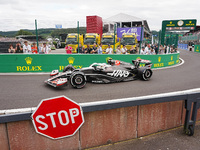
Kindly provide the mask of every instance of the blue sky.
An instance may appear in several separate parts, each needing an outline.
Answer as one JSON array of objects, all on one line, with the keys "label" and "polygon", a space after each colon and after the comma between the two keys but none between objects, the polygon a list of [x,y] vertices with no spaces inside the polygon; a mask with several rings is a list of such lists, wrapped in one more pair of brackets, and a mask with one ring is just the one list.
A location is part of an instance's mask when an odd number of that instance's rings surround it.
[{"label": "blue sky", "polygon": [[56,24],[62,24],[63,28],[76,27],[77,21],[80,21],[80,26],[85,26],[86,22],[86,16],[91,15],[96,15],[100,16],[104,19],[110,17],[119,13],[125,13],[148,21],[150,29],[157,30],[161,29],[161,24],[162,20],[179,19],[197,19],[197,24],[200,25],[200,0],[169,0],[165,1],[157,0],[120,0],[103,0],[99,1],[91,0],[37,0],[32,1],[24,0],[0,0],[0,31],[9,31],[23,29],[34,29],[34,20],[37,19],[38,23],[38,28],[54,28]]}]

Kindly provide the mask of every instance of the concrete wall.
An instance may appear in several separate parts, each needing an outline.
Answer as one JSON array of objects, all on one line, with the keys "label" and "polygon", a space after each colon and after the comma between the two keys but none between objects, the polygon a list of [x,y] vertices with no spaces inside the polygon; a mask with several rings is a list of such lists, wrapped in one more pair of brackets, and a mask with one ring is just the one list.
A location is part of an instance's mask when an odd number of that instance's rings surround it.
[{"label": "concrete wall", "polygon": [[[160,131],[176,127],[183,125],[184,121],[185,114],[184,107],[184,101],[176,101],[174,102],[168,102],[155,104],[136,106],[115,109],[99,111],[91,112],[84,113],[85,122],[78,132],[74,136],[57,140],[53,140],[41,135],[36,133],[32,123],[32,121],[25,121],[13,122],[4,124],[0,124],[0,149],[5,150],[46,150],[52,149],[55,150],[67,149],[68,150],[75,149],[79,149],[90,148],[96,146],[103,145],[116,142],[135,138],[139,137]],[[198,111],[198,116],[197,120],[200,120],[200,111]]]}]

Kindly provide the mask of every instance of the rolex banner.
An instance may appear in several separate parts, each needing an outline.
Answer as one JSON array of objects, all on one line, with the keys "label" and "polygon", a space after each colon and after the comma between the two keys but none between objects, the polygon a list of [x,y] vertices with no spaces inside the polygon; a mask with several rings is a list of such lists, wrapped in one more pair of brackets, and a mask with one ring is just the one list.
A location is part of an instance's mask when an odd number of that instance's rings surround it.
[{"label": "rolex banner", "polygon": [[[104,55],[92,54],[69,54],[71,55],[63,54],[46,54],[42,55],[38,54],[1,54],[0,57],[0,73],[15,72],[50,72],[53,70],[57,69],[61,72],[64,68],[64,67],[70,64],[74,66],[74,67],[78,69],[79,68],[87,67],[93,63],[95,62],[100,63],[106,63],[106,61],[110,58],[123,61],[130,63],[132,63],[132,60],[137,59],[144,59],[151,60],[153,64],[152,68],[158,68],[170,66],[174,65],[178,63],[179,63],[179,53],[173,53],[175,54],[157,55],[119,55],[115,54],[111,55],[103,54]],[[145,64],[140,64],[143,65]]]},{"label": "rolex banner", "polygon": [[195,45],[194,52],[196,52],[200,53],[200,45]]}]

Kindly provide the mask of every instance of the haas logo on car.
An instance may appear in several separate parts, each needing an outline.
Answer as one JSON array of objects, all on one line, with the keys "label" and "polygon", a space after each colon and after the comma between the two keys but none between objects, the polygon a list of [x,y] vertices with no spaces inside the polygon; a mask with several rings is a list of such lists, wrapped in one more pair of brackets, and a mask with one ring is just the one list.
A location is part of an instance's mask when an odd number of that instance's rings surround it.
[{"label": "haas logo on car", "polygon": [[124,70],[115,70],[111,73],[106,73],[109,75],[115,77],[128,77],[129,76],[129,72]]}]

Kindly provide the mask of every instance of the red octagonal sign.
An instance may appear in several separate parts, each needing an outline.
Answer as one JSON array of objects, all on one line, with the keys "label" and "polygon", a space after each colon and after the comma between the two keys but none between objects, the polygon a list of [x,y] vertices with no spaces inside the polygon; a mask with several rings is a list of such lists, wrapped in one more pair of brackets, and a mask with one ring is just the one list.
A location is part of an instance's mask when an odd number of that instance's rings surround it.
[{"label": "red octagonal sign", "polygon": [[82,125],[84,123],[84,119],[82,109],[77,103],[64,96],[59,96],[61,97],[56,97],[48,99],[42,100],[35,111],[32,115],[33,122],[36,132],[43,135],[53,139],[57,139],[66,137],[74,135]]}]

